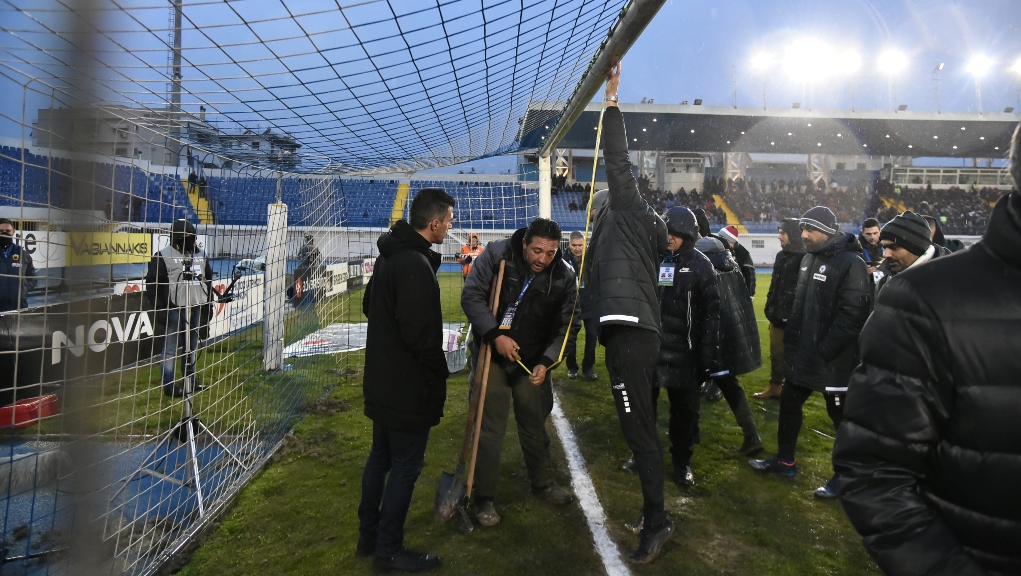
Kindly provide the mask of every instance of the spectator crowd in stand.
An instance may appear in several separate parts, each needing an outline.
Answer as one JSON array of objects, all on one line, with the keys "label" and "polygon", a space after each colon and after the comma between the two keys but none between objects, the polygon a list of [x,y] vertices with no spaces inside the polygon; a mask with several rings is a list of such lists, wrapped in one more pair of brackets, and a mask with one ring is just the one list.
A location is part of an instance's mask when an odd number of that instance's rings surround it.
[{"label": "spectator crowd in stand", "polygon": [[934,188],[930,185],[912,188],[881,182],[878,188],[880,198],[885,200],[889,207],[881,205],[877,217],[882,222],[888,222],[905,208],[920,214],[929,215],[938,219],[945,234],[980,235],[985,231],[993,205],[999,197],[1009,192],[1009,190],[985,187],[965,189],[955,186],[944,189]]},{"label": "spectator crowd in stand", "polygon": [[778,222],[785,218],[802,214],[813,206],[827,206],[834,214],[839,222],[854,222],[860,219],[867,206],[870,196],[869,185],[861,181],[849,187],[827,185],[823,182],[814,183],[810,180],[773,181],[736,179],[726,181],[725,190],[721,191],[728,204],[742,222]]}]

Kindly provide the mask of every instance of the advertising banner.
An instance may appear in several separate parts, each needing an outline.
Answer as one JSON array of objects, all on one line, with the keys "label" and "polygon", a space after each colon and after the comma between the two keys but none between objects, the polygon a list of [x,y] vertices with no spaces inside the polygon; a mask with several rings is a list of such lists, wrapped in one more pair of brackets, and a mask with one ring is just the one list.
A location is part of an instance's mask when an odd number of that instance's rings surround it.
[{"label": "advertising banner", "polygon": [[[215,338],[229,334],[262,321],[263,317],[264,274],[245,276],[239,279],[232,289],[235,298],[232,302],[224,304],[214,303],[212,317],[209,328],[209,338]],[[229,280],[221,279],[213,282],[213,288],[217,293],[222,294],[229,284]]]},{"label": "advertising banner", "polygon": [[93,232],[87,233],[67,232],[67,266],[144,263],[150,260],[152,253],[152,235],[147,234],[104,232]]},{"label": "advertising banner", "polygon": [[50,268],[57,268],[65,266],[67,261],[66,250],[66,234],[62,232],[32,231],[16,231],[15,235],[18,242],[31,257],[35,268],[39,269]]}]

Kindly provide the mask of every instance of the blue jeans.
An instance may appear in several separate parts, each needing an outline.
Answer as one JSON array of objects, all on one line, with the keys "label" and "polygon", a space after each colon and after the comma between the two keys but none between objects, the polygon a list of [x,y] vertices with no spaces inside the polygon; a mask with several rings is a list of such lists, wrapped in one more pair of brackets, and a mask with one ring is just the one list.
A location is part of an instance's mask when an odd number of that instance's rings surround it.
[{"label": "blue jeans", "polygon": [[367,542],[376,542],[376,556],[387,557],[395,555],[403,548],[404,526],[410,505],[415,483],[423,469],[425,452],[430,428],[410,431],[392,429],[373,421],[373,442],[363,472],[361,498],[358,510],[360,538]]},{"label": "blue jeans", "polygon": [[[183,375],[191,376],[195,373],[196,352],[199,342],[199,330],[201,307],[195,305],[191,310],[191,322],[186,322],[186,311],[182,308],[172,308],[167,311],[167,323],[161,362],[162,382],[165,391],[171,392],[174,384],[177,360],[180,359]],[[185,331],[190,325],[189,349],[185,351]]]}]

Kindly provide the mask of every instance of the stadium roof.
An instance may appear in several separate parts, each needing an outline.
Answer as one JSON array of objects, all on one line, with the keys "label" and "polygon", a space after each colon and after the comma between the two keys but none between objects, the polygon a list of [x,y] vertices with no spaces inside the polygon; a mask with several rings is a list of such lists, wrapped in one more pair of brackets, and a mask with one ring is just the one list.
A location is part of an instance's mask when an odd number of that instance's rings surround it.
[{"label": "stadium roof", "polygon": [[[1014,112],[979,113],[945,113],[902,111],[869,111],[743,108],[694,105],[623,104],[619,105],[625,115],[630,150],[686,151],[691,152],[728,152],[928,157],[989,158],[1004,157],[1009,149],[1012,133],[1019,122]],[[521,136],[521,148],[537,149],[556,120],[554,115],[564,107],[551,104],[530,107],[522,125],[534,128]],[[558,148],[593,149],[600,103],[590,103],[559,144]]]}]

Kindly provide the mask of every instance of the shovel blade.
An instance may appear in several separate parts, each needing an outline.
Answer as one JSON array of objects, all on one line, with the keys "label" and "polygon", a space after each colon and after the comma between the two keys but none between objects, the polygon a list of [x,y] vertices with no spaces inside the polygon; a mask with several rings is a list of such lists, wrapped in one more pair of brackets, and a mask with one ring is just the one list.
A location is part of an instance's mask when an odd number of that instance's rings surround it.
[{"label": "shovel blade", "polygon": [[466,487],[460,480],[459,475],[443,472],[441,476],[437,487],[434,504],[434,520],[438,523],[445,523],[455,516],[461,503],[466,495]]}]

